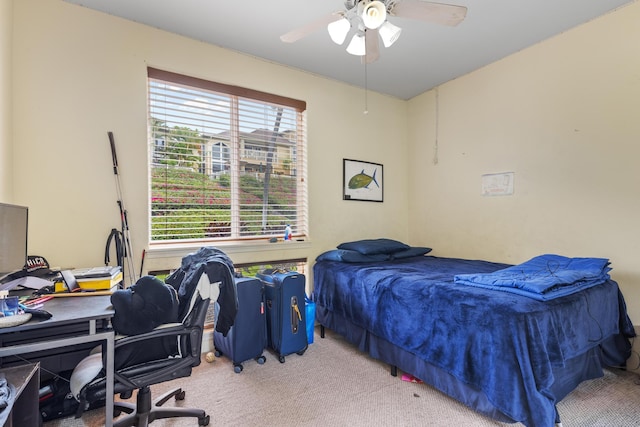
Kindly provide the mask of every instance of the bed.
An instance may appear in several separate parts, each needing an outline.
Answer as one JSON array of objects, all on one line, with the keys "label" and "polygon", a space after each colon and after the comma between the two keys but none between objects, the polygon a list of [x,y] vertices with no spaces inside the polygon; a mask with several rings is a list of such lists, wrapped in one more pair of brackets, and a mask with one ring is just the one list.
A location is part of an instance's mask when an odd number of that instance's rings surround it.
[{"label": "bed", "polygon": [[387,238],[344,243],[319,256],[313,266],[314,280],[313,298],[316,304],[316,319],[324,332],[325,327],[337,332],[364,352],[391,365],[392,373],[399,368],[438,389],[475,410],[501,422],[520,422],[529,427],[549,427],[561,421],[555,405],[582,381],[602,376],[604,366],[623,367],[630,354],[630,337],[635,335],[622,295],[616,282],[609,278],[609,260],[581,258],[576,259],[547,254],[516,266],[479,260],[470,260],[430,256],[430,248],[415,248]]}]

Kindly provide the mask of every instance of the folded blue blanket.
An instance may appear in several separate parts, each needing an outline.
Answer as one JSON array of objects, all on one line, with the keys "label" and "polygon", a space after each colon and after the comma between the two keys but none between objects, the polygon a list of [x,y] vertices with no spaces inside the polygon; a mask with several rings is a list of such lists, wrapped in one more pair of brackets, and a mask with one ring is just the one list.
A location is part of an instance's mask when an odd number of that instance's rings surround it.
[{"label": "folded blue blanket", "polygon": [[454,283],[510,292],[543,301],[565,296],[602,283],[609,279],[609,260],[602,258],[569,258],[562,256],[550,254],[535,257],[523,263],[490,273],[468,274],[461,274],[454,277]]}]

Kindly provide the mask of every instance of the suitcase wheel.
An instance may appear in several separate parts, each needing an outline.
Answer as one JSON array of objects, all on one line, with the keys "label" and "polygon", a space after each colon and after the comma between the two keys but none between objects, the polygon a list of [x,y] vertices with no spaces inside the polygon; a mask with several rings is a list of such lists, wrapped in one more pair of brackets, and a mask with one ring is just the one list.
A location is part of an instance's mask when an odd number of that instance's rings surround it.
[{"label": "suitcase wheel", "polygon": [[238,374],[242,372],[243,368],[242,364],[234,364],[234,372]]},{"label": "suitcase wheel", "polygon": [[285,356],[281,356],[283,355],[279,356],[279,362],[281,363],[285,363]]},{"label": "suitcase wheel", "polygon": [[219,357],[223,355],[221,351],[220,353],[220,351],[216,349],[214,353],[216,357]]},{"label": "suitcase wheel", "polygon": [[264,355],[262,355],[257,358],[256,359],[257,363],[261,365],[265,363],[266,361],[266,359]]}]

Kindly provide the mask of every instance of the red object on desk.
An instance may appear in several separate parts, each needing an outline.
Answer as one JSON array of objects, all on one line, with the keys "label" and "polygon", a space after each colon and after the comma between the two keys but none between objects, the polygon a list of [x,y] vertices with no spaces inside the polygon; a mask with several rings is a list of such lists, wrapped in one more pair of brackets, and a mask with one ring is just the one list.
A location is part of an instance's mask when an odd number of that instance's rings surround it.
[{"label": "red object on desk", "polygon": [[46,295],[48,296],[45,296],[27,301],[24,302],[24,305],[29,306],[31,306],[37,304],[41,304],[53,298],[54,297],[50,295]]}]

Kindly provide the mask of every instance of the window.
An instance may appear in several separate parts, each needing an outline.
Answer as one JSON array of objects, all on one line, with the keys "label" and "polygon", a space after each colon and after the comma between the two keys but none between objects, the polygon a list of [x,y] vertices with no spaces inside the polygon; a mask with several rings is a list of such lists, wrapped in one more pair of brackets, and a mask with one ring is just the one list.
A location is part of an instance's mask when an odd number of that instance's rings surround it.
[{"label": "window", "polygon": [[228,145],[223,143],[218,142],[211,145],[211,173],[219,173],[228,169],[224,166],[229,164],[230,160],[230,154]]},{"label": "window", "polygon": [[150,199],[150,234],[152,242],[179,242],[205,240],[239,240],[266,239],[284,234],[285,225],[290,225],[294,236],[307,236],[306,142],[305,117],[306,104],[302,101],[148,68]]}]

